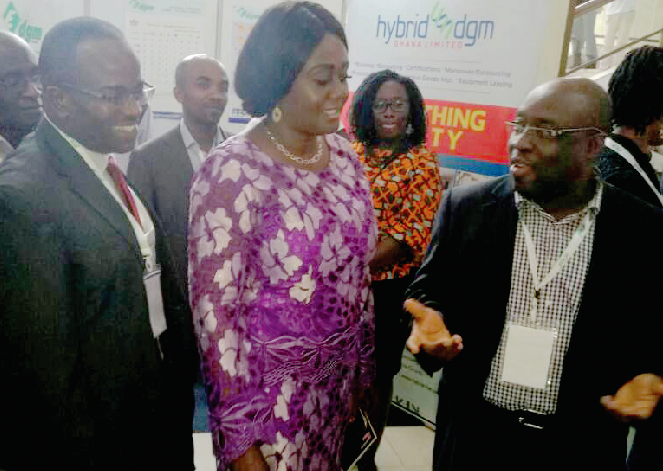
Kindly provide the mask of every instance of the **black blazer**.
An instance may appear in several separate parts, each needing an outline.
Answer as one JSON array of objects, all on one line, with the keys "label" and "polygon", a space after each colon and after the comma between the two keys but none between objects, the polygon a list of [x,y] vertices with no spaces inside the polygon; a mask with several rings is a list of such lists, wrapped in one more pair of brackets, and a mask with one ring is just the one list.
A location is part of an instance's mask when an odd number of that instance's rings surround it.
[{"label": "black blazer", "polygon": [[143,199],[154,213],[158,215],[162,223],[182,279],[186,280],[187,264],[187,241],[186,237],[188,226],[188,205],[190,184],[193,177],[193,169],[181,136],[179,125],[163,135],[140,146],[130,155],[127,175],[129,180],[140,193]]},{"label": "black blazer", "polygon": [[[557,469],[624,469],[627,428],[611,418],[600,406],[600,396],[615,393],[619,387],[638,374],[662,371],[654,333],[660,333],[660,315],[654,307],[654,295],[660,287],[652,269],[660,265],[660,242],[663,235],[663,213],[606,183],[596,223],[594,245],[584,286],[581,304],[565,359],[557,406],[557,416],[562,427],[558,443],[551,444],[552,453],[564,466]],[[462,336],[465,349],[445,366],[440,384],[435,454],[436,469],[460,469],[462,465],[454,454],[454,427],[459,423],[481,423],[475,412],[483,400],[483,389],[502,334],[510,291],[511,270],[517,223],[513,180],[508,176],[493,181],[454,189],[448,192],[441,206],[428,253],[407,294],[442,312],[450,332]],[[430,371],[436,369],[424,358],[421,365]]]},{"label": "black blazer", "polygon": [[60,465],[70,469],[169,469],[180,453],[190,454],[191,429],[187,430],[189,442],[175,443],[169,412],[185,408],[191,413],[191,403],[173,399],[174,384],[179,384],[187,368],[186,345],[193,337],[191,317],[187,318],[184,282],[178,276],[156,220],[157,260],[163,267],[162,285],[168,328],[161,338],[165,357],[162,361],[150,327],[140,250],[125,213],[78,154],[45,119],[38,127],[35,138],[25,142],[0,168],[1,263],[0,268],[0,404],[0,469],[36,469]]},{"label": "black blazer", "polygon": [[183,279],[187,280],[187,244],[189,193],[191,182],[193,178],[193,168],[182,138],[179,124],[163,135],[136,148],[129,158],[128,178],[137,189],[150,208],[160,219],[177,265]]},{"label": "black blazer", "polygon": [[[661,202],[637,170],[616,152],[604,145],[599,154],[599,167],[601,179],[627,192],[656,207],[661,209]],[[620,135],[611,134],[610,137],[625,148],[636,160],[653,185],[657,190],[659,181],[649,157],[640,150],[633,140]]]}]

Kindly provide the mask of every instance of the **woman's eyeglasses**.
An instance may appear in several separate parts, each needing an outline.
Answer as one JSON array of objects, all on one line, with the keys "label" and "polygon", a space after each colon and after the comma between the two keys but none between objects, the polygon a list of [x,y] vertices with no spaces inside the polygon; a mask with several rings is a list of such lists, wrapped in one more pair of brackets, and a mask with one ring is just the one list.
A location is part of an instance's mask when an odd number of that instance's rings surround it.
[{"label": "woman's eyeglasses", "polygon": [[377,113],[384,113],[389,106],[393,112],[401,112],[406,110],[408,105],[407,100],[395,99],[393,100],[379,100],[375,102],[372,107],[373,111]]}]

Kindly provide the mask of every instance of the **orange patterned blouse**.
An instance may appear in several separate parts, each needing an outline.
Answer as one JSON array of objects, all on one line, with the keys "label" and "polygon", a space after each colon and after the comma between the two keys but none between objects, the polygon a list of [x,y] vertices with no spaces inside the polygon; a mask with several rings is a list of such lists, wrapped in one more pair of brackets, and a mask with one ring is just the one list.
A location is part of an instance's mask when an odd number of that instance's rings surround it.
[{"label": "orange patterned blouse", "polygon": [[415,258],[409,258],[390,267],[384,267],[372,275],[374,280],[397,278],[407,275],[412,268],[420,265],[431,238],[433,222],[441,200],[442,186],[439,170],[435,156],[423,145],[412,148],[409,152],[390,159],[391,150],[374,150],[372,155],[366,157],[363,143],[355,142],[353,146],[364,166],[366,176],[370,184],[374,207],[379,226],[381,238],[387,235],[410,246]]}]

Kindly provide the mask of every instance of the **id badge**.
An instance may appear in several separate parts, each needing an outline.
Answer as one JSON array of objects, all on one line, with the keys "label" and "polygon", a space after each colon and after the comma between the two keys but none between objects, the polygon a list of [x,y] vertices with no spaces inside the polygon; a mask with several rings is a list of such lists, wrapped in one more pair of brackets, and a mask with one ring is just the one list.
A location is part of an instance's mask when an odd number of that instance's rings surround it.
[{"label": "id badge", "polygon": [[161,274],[160,266],[155,264],[154,268],[150,271],[146,271],[143,276],[143,280],[148,300],[148,305],[150,324],[155,338],[158,338],[167,328],[160,282]]},{"label": "id badge", "polygon": [[552,351],[557,334],[557,330],[538,329],[511,323],[507,323],[507,335],[502,373],[500,380],[531,388],[540,389],[546,388],[549,374]]}]

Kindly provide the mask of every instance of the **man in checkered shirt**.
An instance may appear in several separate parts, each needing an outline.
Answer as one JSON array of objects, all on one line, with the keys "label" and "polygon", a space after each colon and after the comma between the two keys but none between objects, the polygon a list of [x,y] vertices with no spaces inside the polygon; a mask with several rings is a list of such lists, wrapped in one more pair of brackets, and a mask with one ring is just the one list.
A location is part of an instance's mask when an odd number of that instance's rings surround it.
[{"label": "man in checkered shirt", "polygon": [[662,317],[652,307],[659,282],[646,267],[658,267],[658,247],[663,236],[663,213],[598,179],[594,164],[609,126],[610,102],[605,91],[588,79],[559,79],[536,88],[527,97],[510,126],[511,175],[449,191],[442,204],[427,257],[408,291],[406,309],[414,315],[413,330],[407,345],[428,373],[445,366],[440,384],[434,462],[434,470],[624,470],[628,421],[655,416],[645,422],[656,421],[655,405],[663,392],[662,363],[655,350]]}]

